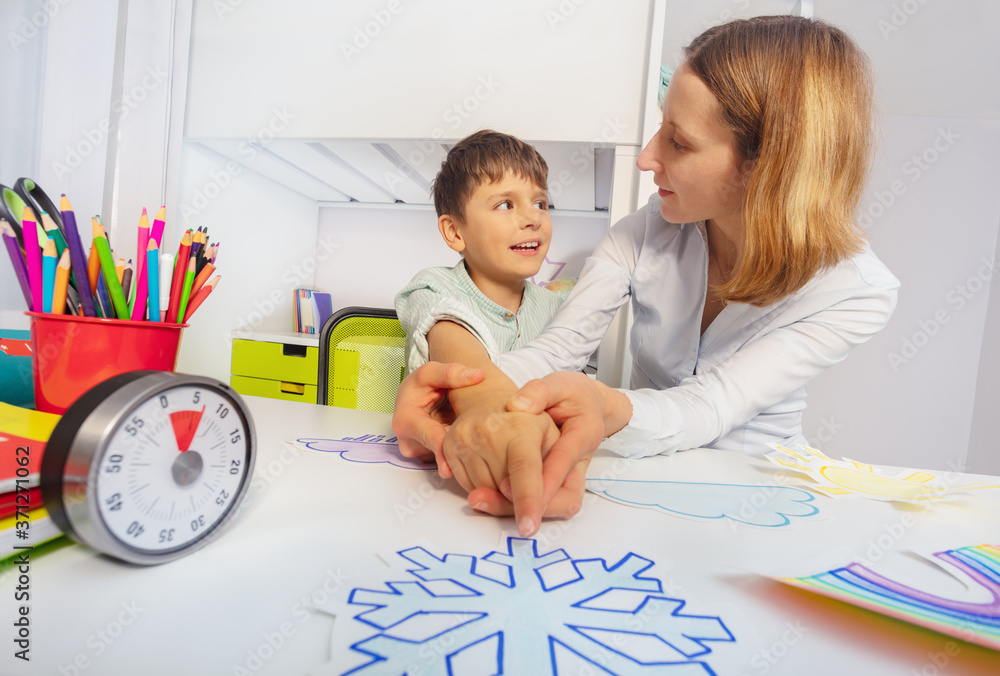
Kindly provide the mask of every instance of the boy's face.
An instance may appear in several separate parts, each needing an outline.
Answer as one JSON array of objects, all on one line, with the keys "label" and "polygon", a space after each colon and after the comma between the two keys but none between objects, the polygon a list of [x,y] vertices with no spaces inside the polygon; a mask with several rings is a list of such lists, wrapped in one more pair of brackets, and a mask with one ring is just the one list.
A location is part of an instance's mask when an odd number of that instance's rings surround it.
[{"label": "boy's face", "polygon": [[503,286],[519,289],[522,281],[537,274],[549,248],[552,228],[549,216],[546,192],[530,180],[508,172],[500,182],[480,184],[465,205],[465,223],[460,222],[448,215],[440,216],[439,229],[449,246],[464,255],[472,279],[485,293],[487,287]]}]

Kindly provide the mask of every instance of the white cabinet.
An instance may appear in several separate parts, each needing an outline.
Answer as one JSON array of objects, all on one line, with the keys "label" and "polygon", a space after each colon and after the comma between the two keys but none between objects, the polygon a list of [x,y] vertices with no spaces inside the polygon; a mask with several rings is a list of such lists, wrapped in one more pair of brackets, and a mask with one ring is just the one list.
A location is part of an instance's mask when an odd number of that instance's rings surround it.
[{"label": "white cabinet", "polygon": [[[187,138],[261,138],[360,139],[459,139],[481,128],[495,126],[526,140],[640,144],[640,114],[643,101],[653,0],[614,2],[607,0],[547,2],[516,0],[488,4],[456,0],[338,2],[307,0],[272,2],[194,2],[185,132]],[[285,118],[278,129],[271,129],[276,110]]]}]

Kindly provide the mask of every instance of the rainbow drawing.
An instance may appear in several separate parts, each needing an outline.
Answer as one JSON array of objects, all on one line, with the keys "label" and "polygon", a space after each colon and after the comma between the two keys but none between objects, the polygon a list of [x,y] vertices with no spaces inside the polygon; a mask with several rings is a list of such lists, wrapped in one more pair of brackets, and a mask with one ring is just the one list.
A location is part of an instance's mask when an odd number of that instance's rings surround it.
[{"label": "rainbow drawing", "polygon": [[945,598],[910,587],[883,576],[857,563],[812,576],[796,578],[774,578],[785,583],[836,599],[996,650],[1000,650],[1000,545],[978,545],[933,553],[937,564],[957,569],[986,591],[991,600],[984,603],[975,603]]}]

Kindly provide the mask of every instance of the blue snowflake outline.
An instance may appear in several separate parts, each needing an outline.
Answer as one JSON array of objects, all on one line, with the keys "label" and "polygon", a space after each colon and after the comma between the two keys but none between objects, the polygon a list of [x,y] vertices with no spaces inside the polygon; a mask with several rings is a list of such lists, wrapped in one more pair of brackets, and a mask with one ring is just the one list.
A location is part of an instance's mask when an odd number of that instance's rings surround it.
[{"label": "blue snowflake outline", "polygon": [[[714,675],[714,671],[701,659],[713,652],[709,642],[736,641],[719,616],[683,614],[686,601],[664,595],[660,579],[642,576],[655,562],[630,552],[611,567],[601,558],[574,560],[561,548],[539,556],[535,539],[507,537],[507,552],[493,551],[480,558],[463,554],[446,554],[439,557],[419,546],[396,552],[417,567],[406,569],[416,579],[385,582],[386,590],[354,588],[347,603],[368,607],[352,618],[377,632],[350,645],[351,651],[372,659],[345,672],[344,676],[361,673],[426,674],[456,676],[454,661],[465,651],[491,640],[496,642],[496,674],[522,672],[506,669],[519,658],[515,652],[508,661],[504,645],[520,645],[507,640],[507,631],[517,634],[519,625],[532,623],[526,615],[506,621],[502,603],[482,606],[487,594],[480,590],[492,586],[492,592],[516,592],[518,584],[537,587],[527,593],[546,595],[563,589],[563,596],[576,590],[571,586],[582,582],[577,600],[561,609],[565,613],[572,607],[581,617],[594,617],[593,622],[569,621],[569,615],[543,619],[550,674],[559,675],[557,651],[560,647],[595,667],[598,673],[676,674]],[[655,659],[645,662],[595,635],[603,632],[610,635],[654,639],[673,650],[680,659]],[[407,638],[393,632],[422,615],[467,617],[421,638]],[[600,607],[600,598],[617,591],[645,594],[633,610]],[[544,572],[558,564],[571,567],[574,574],[551,585]],[[461,610],[444,610],[432,608],[441,599],[481,602]],[[413,651],[424,657],[438,653],[442,663],[414,671]],[[643,620],[635,631],[629,627],[652,604],[666,604],[667,611]],[[482,621],[484,630],[467,643],[454,644],[454,636],[461,636]],[[434,590],[431,583],[446,582],[452,591]],[[540,664],[534,664],[531,673],[539,673]],[[413,606],[415,597],[427,604]],[[541,645],[535,645],[537,654],[542,654]],[[494,569],[485,571],[484,561]],[[528,571],[535,578],[528,584]],[[643,623],[653,626],[644,630]]]}]

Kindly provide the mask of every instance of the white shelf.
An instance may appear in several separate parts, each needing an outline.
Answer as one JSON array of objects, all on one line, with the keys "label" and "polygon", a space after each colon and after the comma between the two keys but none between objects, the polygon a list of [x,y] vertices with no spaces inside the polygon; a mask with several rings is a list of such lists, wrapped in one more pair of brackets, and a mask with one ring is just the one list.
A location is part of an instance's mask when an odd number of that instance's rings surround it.
[{"label": "white shelf", "polygon": [[240,330],[234,330],[232,333],[232,338],[242,340],[251,340],[261,342],[270,342],[311,347],[319,347],[319,334],[305,334],[292,331],[284,332],[263,332]]}]

